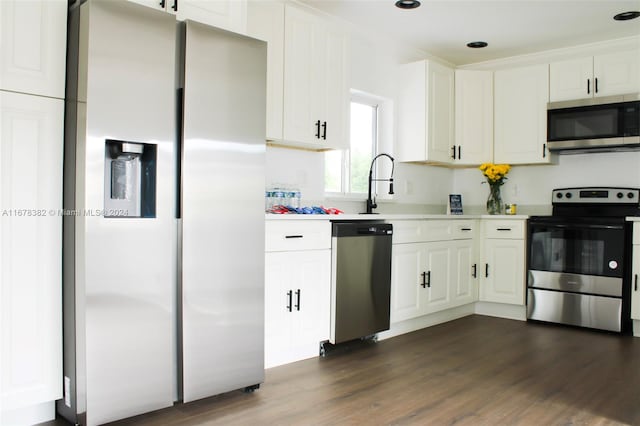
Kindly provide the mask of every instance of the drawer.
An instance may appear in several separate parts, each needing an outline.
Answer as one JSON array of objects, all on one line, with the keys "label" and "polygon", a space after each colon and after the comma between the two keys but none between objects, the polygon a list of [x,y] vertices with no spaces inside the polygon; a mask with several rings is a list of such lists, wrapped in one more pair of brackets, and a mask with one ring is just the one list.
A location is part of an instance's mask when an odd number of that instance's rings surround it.
[{"label": "drawer", "polygon": [[446,241],[452,239],[453,224],[451,220],[405,220],[401,221],[392,221],[393,227],[393,244],[410,243],[438,241]]},{"label": "drawer", "polygon": [[403,220],[399,221],[391,221],[393,228],[392,244],[396,244],[422,242],[424,241],[424,221],[420,220]]},{"label": "drawer", "polygon": [[314,220],[310,221],[298,220],[277,220],[272,221],[266,221],[265,228],[265,251],[269,252],[323,249],[331,248],[331,223],[327,220]]},{"label": "drawer", "polygon": [[640,222],[634,222],[633,227],[633,244],[640,244]]},{"label": "drawer", "polygon": [[522,220],[499,220],[487,219],[482,221],[483,233],[483,238],[506,239],[525,239],[525,225],[526,221]]},{"label": "drawer", "polygon": [[453,220],[428,220],[424,222],[425,229],[424,233],[426,237],[424,241],[444,241],[451,240],[453,235]]},{"label": "drawer", "polygon": [[452,227],[452,237],[457,240],[464,239],[471,239],[475,238],[478,232],[478,222],[474,220],[454,220]]}]

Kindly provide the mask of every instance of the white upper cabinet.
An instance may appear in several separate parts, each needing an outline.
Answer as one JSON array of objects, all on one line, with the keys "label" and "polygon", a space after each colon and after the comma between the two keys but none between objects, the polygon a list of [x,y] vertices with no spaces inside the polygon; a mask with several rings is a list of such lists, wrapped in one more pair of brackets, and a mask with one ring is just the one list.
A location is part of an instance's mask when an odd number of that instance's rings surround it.
[{"label": "white upper cabinet", "polygon": [[249,35],[268,42],[267,85],[267,139],[278,144],[314,150],[344,149],[349,147],[348,127],[349,114],[348,53],[348,38],[345,32],[332,22],[311,12],[295,6],[274,1],[270,2],[256,0],[249,2],[247,18],[247,31]]},{"label": "white upper cabinet", "polygon": [[549,86],[548,64],[496,71],[494,75],[495,134],[494,141],[494,163],[523,164],[550,163],[550,156],[546,146],[546,120]]},{"label": "white upper cabinet", "polygon": [[284,22],[285,16],[283,3],[272,1],[253,0],[248,3],[247,18],[247,33],[251,36],[268,42],[267,47],[267,88],[266,96],[267,100],[266,135],[266,140],[283,140],[284,72]]},{"label": "white upper cabinet", "polygon": [[476,165],[492,161],[493,157],[493,71],[486,71],[455,70],[455,141],[454,164],[465,165]]},{"label": "white upper cabinet", "polygon": [[191,20],[235,32],[240,33],[245,33],[246,29],[246,9],[247,5],[246,0],[128,0],[146,6],[176,14],[178,20]]},{"label": "white upper cabinet", "polygon": [[347,124],[349,95],[347,65],[347,36],[325,19],[288,4],[285,8],[283,130],[283,140],[293,144],[313,149],[342,149],[348,147]]},{"label": "white upper cabinet", "polygon": [[627,51],[556,62],[550,64],[550,102],[635,93],[640,92],[640,51]]},{"label": "white upper cabinet", "polygon": [[65,90],[67,0],[22,1],[12,0],[1,0],[0,7],[0,89],[24,93],[60,98],[64,98]]},{"label": "white upper cabinet", "polygon": [[412,162],[427,162],[448,164],[453,161],[454,139],[454,70],[450,68],[433,61],[424,60],[400,66],[400,76],[397,159],[401,161]]}]

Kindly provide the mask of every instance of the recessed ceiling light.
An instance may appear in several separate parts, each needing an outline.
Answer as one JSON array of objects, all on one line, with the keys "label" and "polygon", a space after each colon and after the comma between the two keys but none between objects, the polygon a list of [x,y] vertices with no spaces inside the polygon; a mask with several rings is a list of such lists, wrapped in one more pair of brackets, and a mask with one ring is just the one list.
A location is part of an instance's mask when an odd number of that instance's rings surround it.
[{"label": "recessed ceiling light", "polygon": [[620,21],[624,21],[634,19],[639,17],[640,15],[640,11],[627,11],[629,12],[625,12],[617,14],[612,18],[615,20]]},{"label": "recessed ceiling light", "polygon": [[398,8],[405,9],[413,9],[418,7],[421,5],[420,1],[416,0],[397,0],[395,4]]},{"label": "recessed ceiling light", "polygon": [[489,45],[487,44],[489,43],[482,41],[475,41],[473,42],[467,43],[467,47],[472,48],[483,48]]}]

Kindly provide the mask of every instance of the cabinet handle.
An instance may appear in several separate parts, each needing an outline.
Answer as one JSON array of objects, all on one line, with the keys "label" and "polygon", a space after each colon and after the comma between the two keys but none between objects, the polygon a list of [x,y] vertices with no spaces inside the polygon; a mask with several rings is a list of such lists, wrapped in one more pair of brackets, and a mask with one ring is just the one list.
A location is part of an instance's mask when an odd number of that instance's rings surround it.
[{"label": "cabinet handle", "polygon": [[513,229],[509,228],[496,228],[497,231],[510,231]]},{"label": "cabinet handle", "polygon": [[545,158],[546,158],[546,144],[543,144],[542,153],[542,157]]},{"label": "cabinet handle", "polygon": [[638,291],[638,274],[635,274],[635,282],[634,291]]},{"label": "cabinet handle", "polygon": [[176,13],[178,10],[178,0],[174,0],[174,4],[173,4],[172,8]]},{"label": "cabinet handle", "polygon": [[427,287],[431,288],[431,271],[429,271],[426,273],[427,277],[427,284],[426,282]]},{"label": "cabinet handle", "polygon": [[461,228],[461,231],[470,231],[473,229],[469,228]]},{"label": "cabinet handle", "polygon": [[485,265],[485,277],[488,278],[489,274],[489,267],[488,263],[486,264]]},{"label": "cabinet handle", "polygon": [[422,272],[421,275],[422,279],[422,283],[420,285],[424,288],[426,288],[426,272]]},{"label": "cabinet handle", "polygon": [[452,149],[452,153],[451,158],[455,160],[456,158],[456,149],[455,144],[453,147],[452,145],[451,151]]},{"label": "cabinet handle", "polygon": [[296,292],[297,300],[297,304],[295,306],[298,311],[300,311],[300,306],[301,294],[301,290],[299,289],[298,288]]},{"label": "cabinet handle", "polygon": [[590,79],[587,79],[587,94],[590,94]]},{"label": "cabinet handle", "polygon": [[325,120],[322,125],[323,130],[322,139],[325,140],[326,140],[327,130],[327,123]]},{"label": "cabinet handle", "polygon": [[161,0],[159,3],[160,7],[163,9],[164,9],[166,4],[166,0]]},{"label": "cabinet handle", "polygon": [[296,239],[303,238],[303,235],[287,235],[286,234],[285,239]]},{"label": "cabinet handle", "polygon": [[598,78],[595,78],[595,84],[594,86],[596,87],[594,87],[596,95],[598,92]]},{"label": "cabinet handle", "polygon": [[459,144],[458,149],[458,160],[461,160],[461,147]]},{"label": "cabinet handle", "polygon": [[319,120],[317,120],[315,124],[316,128],[316,132],[315,137],[319,139],[320,139],[320,129],[321,121]]},{"label": "cabinet handle", "polygon": [[292,290],[291,290],[287,292],[288,300],[288,304],[286,307],[289,312],[292,312]]},{"label": "cabinet handle", "polygon": [[472,276],[473,278],[477,278],[477,264],[473,264],[472,267]]}]

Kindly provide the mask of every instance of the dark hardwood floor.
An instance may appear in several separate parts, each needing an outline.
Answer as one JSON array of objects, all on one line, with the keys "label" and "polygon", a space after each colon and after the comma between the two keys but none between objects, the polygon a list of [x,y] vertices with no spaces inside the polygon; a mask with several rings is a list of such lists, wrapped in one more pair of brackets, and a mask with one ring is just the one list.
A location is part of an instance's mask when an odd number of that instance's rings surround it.
[{"label": "dark hardwood floor", "polygon": [[[337,424],[494,425],[592,425],[619,424],[640,425],[640,339],[584,330],[478,316],[472,316],[372,344],[360,345],[330,353],[327,357],[303,361],[267,370],[265,383],[256,393],[246,394],[238,391],[117,422],[111,425],[333,425]],[[63,425],[62,420],[48,425]]]}]

